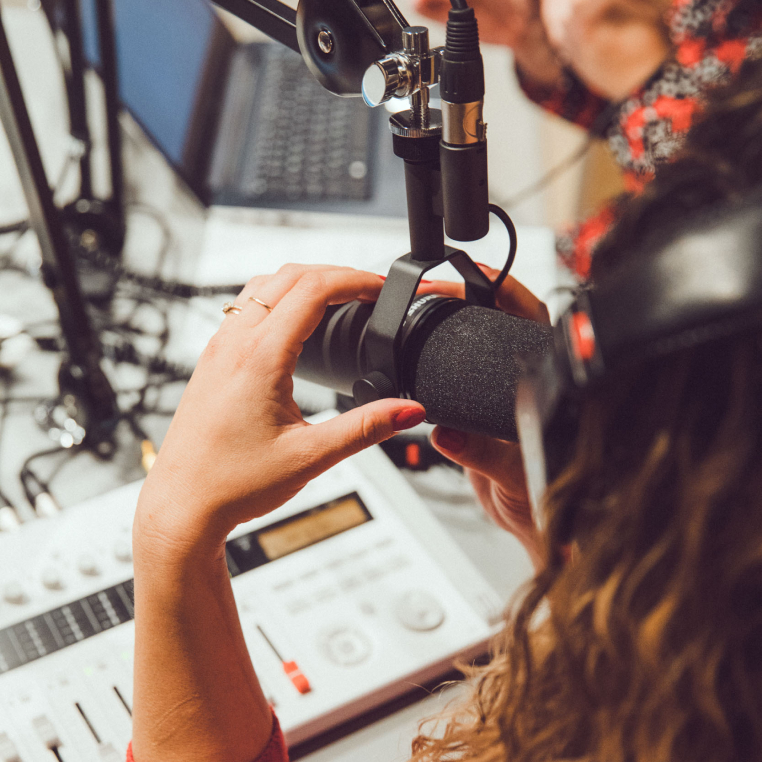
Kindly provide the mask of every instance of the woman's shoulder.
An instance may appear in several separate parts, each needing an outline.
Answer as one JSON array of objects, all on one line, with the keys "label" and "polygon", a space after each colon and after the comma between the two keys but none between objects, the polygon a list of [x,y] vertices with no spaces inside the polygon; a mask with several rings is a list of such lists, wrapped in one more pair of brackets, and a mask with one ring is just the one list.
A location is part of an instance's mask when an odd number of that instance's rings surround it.
[{"label": "woman's shoulder", "polygon": [[[666,18],[670,38],[674,45],[679,46],[702,41],[712,47],[723,42],[758,36],[762,30],[762,4],[757,0],[672,0]],[[762,45],[758,53],[762,54]]]}]

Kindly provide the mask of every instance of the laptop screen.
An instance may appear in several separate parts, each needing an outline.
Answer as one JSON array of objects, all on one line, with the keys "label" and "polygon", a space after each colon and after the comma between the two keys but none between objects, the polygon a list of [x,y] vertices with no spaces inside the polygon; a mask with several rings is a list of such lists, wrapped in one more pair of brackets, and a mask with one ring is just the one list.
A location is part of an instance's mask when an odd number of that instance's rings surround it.
[{"label": "laptop screen", "polygon": [[[224,77],[225,66],[211,65],[221,38],[227,38],[227,47],[232,48],[232,39],[206,0],[112,0],[114,9],[120,94],[121,101],[159,149],[199,195],[203,195],[203,171],[196,154],[200,137],[197,133],[209,117],[202,113],[209,105],[204,95],[209,85],[210,68]],[[81,0],[86,57],[93,66],[99,66],[99,56],[95,0]]]}]

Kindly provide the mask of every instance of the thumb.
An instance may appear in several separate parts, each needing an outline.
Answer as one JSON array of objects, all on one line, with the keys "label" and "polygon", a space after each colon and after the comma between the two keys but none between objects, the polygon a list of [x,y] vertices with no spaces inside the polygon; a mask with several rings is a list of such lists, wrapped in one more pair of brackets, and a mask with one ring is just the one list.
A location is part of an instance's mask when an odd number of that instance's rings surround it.
[{"label": "thumb", "polygon": [[393,398],[381,400],[358,407],[322,423],[311,426],[307,432],[308,446],[311,452],[315,454],[313,465],[319,472],[326,470],[340,461],[369,447],[391,438],[396,432],[411,428],[423,422],[426,414],[424,408],[417,402]]},{"label": "thumb", "polygon": [[432,445],[449,459],[462,466],[478,473],[506,486],[512,485],[519,489],[525,489],[525,484],[520,446],[518,443],[508,442],[483,435],[463,432],[437,425],[432,435]]}]

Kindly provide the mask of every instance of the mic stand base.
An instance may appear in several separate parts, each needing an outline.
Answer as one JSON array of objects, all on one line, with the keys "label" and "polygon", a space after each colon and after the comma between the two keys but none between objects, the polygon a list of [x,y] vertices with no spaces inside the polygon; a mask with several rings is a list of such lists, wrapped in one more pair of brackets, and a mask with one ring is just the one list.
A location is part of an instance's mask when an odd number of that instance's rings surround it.
[{"label": "mic stand base", "polygon": [[62,398],[72,394],[82,419],[76,422],[86,430],[84,443],[102,457],[110,457],[114,450],[114,432],[120,417],[116,396],[101,366],[103,355],[99,337],[93,327],[79,284],[73,253],[68,245],[60,213],[54,203],[52,191],[48,183],[14,64],[3,23],[0,17],[0,119],[5,129],[28,206],[31,225],[39,241],[42,257],[42,274],[45,285],[50,289],[57,307],[67,355],[59,373],[59,381]]},{"label": "mic stand base", "polygon": [[64,232],[68,246],[74,257],[81,290],[86,301],[97,308],[108,309],[118,280],[124,236],[124,229],[121,212],[115,212],[112,204],[91,198],[80,198],[61,209]]},{"label": "mic stand base", "polygon": [[93,402],[92,391],[93,386],[100,387],[102,397],[106,397],[109,392],[113,393],[107,377],[99,366],[95,371],[90,367],[85,380],[86,371],[66,358],[59,369],[58,382],[62,400],[71,419],[75,421],[85,432],[83,444],[99,458],[105,460],[111,459],[116,451],[115,431],[121,417],[116,409]]}]

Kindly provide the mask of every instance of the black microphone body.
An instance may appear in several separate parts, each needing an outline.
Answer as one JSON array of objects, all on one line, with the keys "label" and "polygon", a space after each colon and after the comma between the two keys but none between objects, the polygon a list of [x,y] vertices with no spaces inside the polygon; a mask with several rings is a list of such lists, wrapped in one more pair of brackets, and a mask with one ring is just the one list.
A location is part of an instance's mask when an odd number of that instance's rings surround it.
[{"label": "black microphone body", "polygon": [[[509,441],[518,441],[515,419],[515,401],[517,385],[522,368],[520,356],[544,354],[552,345],[552,332],[550,326],[455,299],[430,295],[417,298],[408,310],[396,347],[399,396],[419,401],[425,408],[429,422],[465,431],[485,434]],[[364,345],[365,332],[374,304],[351,302],[329,308],[317,329],[304,345],[295,375],[351,396],[354,383],[367,373]]]}]

